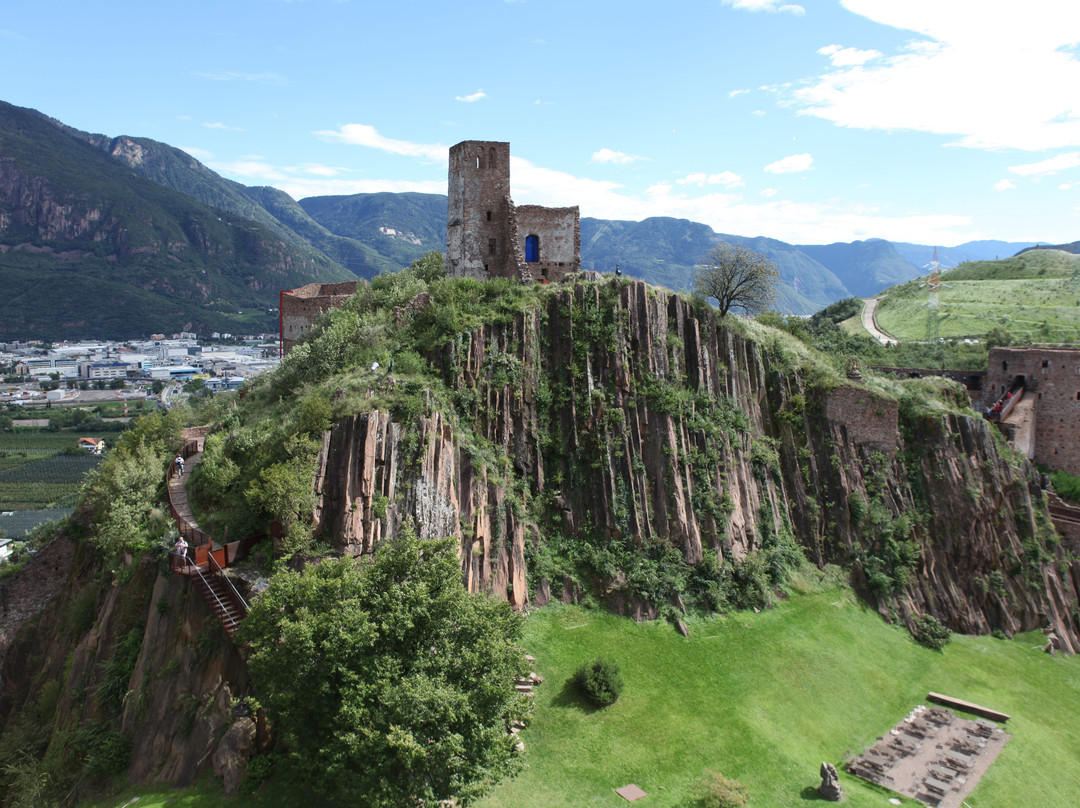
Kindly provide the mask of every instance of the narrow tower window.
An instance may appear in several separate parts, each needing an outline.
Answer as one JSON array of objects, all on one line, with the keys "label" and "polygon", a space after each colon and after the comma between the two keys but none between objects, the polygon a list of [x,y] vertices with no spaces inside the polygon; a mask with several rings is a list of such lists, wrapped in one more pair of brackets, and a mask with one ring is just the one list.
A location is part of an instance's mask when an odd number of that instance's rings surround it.
[{"label": "narrow tower window", "polygon": [[490,255],[494,255],[496,252],[496,239],[492,238],[488,240],[488,251]]},{"label": "narrow tower window", "polygon": [[494,147],[489,149],[488,160],[488,168],[493,170],[496,166],[496,153]]},{"label": "narrow tower window", "polygon": [[488,210],[486,214],[487,221],[492,221],[492,211]]}]

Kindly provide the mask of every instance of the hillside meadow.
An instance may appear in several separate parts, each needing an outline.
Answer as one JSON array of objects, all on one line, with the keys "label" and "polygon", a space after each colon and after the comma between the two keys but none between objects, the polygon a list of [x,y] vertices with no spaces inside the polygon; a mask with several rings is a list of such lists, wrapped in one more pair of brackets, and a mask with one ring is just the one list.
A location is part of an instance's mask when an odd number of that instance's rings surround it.
[{"label": "hillside meadow", "polygon": [[[939,298],[939,333],[942,338],[981,338],[997,327],[1005,328],[1016,343],[1080,341],[1080,256],[1053,250],[1035,250],[1001,261],[967,262],[954,269],[942,271]],[[925,340],[928,314],[927,276],[887,290],[881,297],[877,310],[878,326],[900,340]]]},{"label": "hillside meadow", "polygon": [[[690,638],[683,638],[666,622],[637,623],[602,611],[557,605],[535,611],[527,620],[524,643],[545,683],[536,689],[534,719],[522,735],[527,751],[527,769],[476,804],[481,808],[576,808],[626,805],[613,789],[634,782],[648,793],[641,808],[691,807],[693,783],[708,769],[742,781],[755,808],[781,808],[821,801],[816,792],[820,762],[840,763],[873,742],[935,690],[1011,713],[1006,729],[1014,737],[966,803],[971,808],[1032,804],[1044,808],[1070,808],[1080,803],[1080,729],[1080,666],[1076,659],[1052,658],[1041,651],[1043,636],[1039,631],[1009,639],[958,636],[940,653],[917,646],[903,628],[887,624],[841,583],[835,569],[825,574],[804,567],[793,582],[790,596],[768,611],[689,617]],[[132,789],[95,807],[120,807],[137,795],[140,808],[162,805],[200,807],[225,805],[241,808],[295,804],[303,793],[287,776],[277,775],[255,795],[225,800],[211,779],[188,791]],[[626,684],[615,705],[599,711],[588,706],[567,683],[577,666],[600,655],[618,661]],[[847,807],[887,806],[893,794],[840,772]]]}]

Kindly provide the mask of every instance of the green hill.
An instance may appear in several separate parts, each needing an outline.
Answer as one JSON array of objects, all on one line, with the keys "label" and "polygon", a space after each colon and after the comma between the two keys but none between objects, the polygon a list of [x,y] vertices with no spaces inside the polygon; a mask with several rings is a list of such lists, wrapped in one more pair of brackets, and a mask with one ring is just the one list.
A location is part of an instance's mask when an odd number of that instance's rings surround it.
[{"label": "green hill", "polygon": [[[940,274],[942,284],[939,294],[939,333],[942,338],[983,338],[995,328],[1005,329],[1016,342],[1080,342],[1080,256],[1056,250],[1040,249],[997,261],[968,262]],[[878,323],[885,331],[902,340],[925,339],[928,314],[928,275],[885,291],[876,310]]]},{"label": "green hill", "polygon": [[318,280],[346,280],[351,274],[312,249],[298,249],[249,219],[205,206],[188,196],[141,177],[97,147],[35,111],[0,103],[0,285],[5,293],[0,338],[132,337],[178,330],[256,332],[274,329],[278,290]]}]

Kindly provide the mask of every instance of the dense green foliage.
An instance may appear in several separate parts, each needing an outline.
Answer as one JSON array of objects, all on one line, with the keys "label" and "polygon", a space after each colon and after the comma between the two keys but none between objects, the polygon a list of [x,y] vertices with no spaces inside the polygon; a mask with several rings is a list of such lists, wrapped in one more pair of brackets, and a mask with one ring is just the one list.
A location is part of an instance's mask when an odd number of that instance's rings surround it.
[{"label": "dense green foliage", "polygon": [[598,707],[606,707],[615,703],[623,689],[624,685],[619,666],[614,660],[599,657],[591,662],[584,663],[574,672],[573,683],[592,704]]},{"label": "dense green foliage", "polygon": [[159,508],[167,466],[179,445],[183,415],[175,410],[167,414],[156,412],[135,421],[131,429],[120,436],[116,445],[103,462],[88,474],[83,488],[80,506],[88,516],[91,524],[91,541],[98,550],[108,555],[147,548],[153,540],[162,536],[169,528],[168,512]]},{"label": "dense green foliage", "polygon": [[523,654],[516,644],[523,624],[506,603],[467,593],[461,585],[455,550],[450,541],[421,541],[408,530],[379,546],[373,561],[350,558],[323,561],[300,572],[280,571],[255,601],[241,631],[250,648],[249,664],[262,702],[300,768],[312,775],[313,785],[344,804],[395,807],[405,805],[430,806],[454,796],[467,803],[518,766],[513,740],[507,735],[511,722],[525,716],[524,700],[515,692],[515,679],[526,671]]},{"label": "dense green foliage", "polygon": [[941,650],[948,644],[951,638],[951,631],[932,615],[926,614],[915,618],[913,635],[918,643],[933,650]]}]

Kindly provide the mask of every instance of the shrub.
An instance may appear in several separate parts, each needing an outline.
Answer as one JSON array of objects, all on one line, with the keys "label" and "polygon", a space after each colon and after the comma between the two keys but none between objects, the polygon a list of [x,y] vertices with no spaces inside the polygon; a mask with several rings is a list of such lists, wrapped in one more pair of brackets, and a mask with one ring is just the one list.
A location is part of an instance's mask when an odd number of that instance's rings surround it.
[{"label": "shrub", "polygon": [[933,650],[941,650],[948,644],[951,638],[951,631],[932,615],[922,615],[915,618],[913,634],[915,640],[924,646]]},{"label": "shrub", "polygon": [[614,703],[621,693],[624,685],[618,664],[613,661],[597,657],[593,662],[584,664],[574,673],[573,682],[592,704],[598,707],[605,707]]},{"label": "shrub", "polygon": [[707,770],[696,783],[693,792],[693,802],[689,803],[696,808],[742,808],[748,804],[748,797],[746,787],[737,780],[732,778],[727,778],[718,772]]}]

